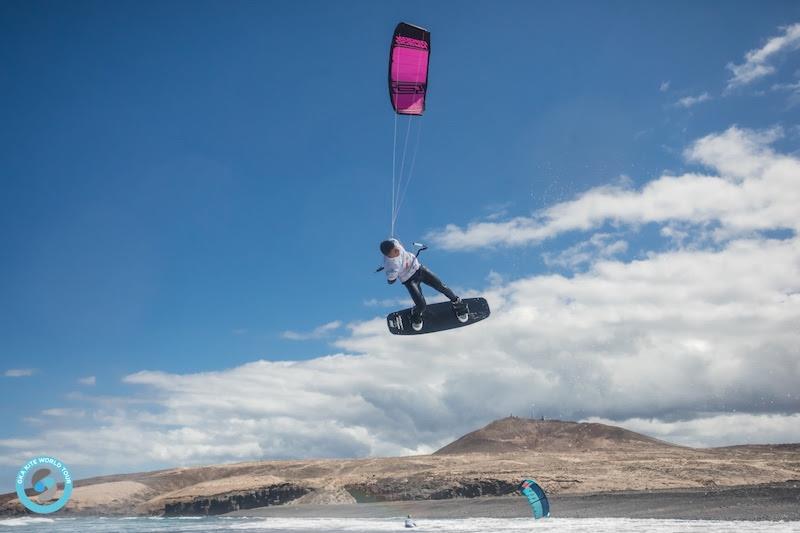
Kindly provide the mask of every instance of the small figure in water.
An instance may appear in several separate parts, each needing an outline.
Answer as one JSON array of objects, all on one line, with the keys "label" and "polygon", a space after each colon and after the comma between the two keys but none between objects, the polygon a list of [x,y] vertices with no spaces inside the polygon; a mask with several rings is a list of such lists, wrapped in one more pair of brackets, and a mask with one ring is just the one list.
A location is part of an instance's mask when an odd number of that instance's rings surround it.
[{"label": "small figure in water", "polygon": [[450,289],[433,273],[420,263],[416,255],[405,250],[401,243],[396,238],[382,241],[379,248],[384,256],[384,268],[389,284],[393,284],[399,279],[407,289],[414,303],[412,314],[412,326],[415,331],[420,331],[423,326],[423,316],[426,306],[426,301],[422,293],[420,284],[423,283],[435,289],[446,296],[451,302],[457,311],[462,306],[461,299]]},{"label": "small figure in water", "polygon": [[405,520],[405,527],[408,528],[413,528],[417,526],[409,514]]}]

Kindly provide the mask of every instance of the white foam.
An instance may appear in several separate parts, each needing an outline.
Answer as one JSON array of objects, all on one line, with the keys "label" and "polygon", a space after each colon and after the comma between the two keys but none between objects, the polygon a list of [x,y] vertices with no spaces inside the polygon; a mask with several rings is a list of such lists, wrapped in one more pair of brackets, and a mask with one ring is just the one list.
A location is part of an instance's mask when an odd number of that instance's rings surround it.
[{"label": "white foam", "polygon": [[[548,518],[536,521],[527,518],[509,519],[476,518],[472,519],[416,519],[418,531],[434,531],[468,533],[502,532],[507,533],[553,532],[590,533],[672,533],[676,532],[695,533],[741,533],[744,529],[751,533],[800,533],[800,522],[711,521],[701,520],[622,519],[618,518],[582,519]],[[322,519],[272,518],[260,519],[245,523],[230,524],[228,529],[256,531],[347,531],[374,532],[403,530],[403,519]]]},{"label": "white foam", "polygon": [[[33,532],[50,533],[57,530],[66,533],[116,533],[123,530],[129,533],[146,533],[180,531],[185,532],[220,533],[233,530],[260,532],[291,533],[297,531],[327,531],[369,533],[380,533],[386,531],[408,531],[403,525],[403,516],[392,518],[371,519],[351,518],[295,518],[199,517],[171,518],[153,521],[150,517],[66,518],[25,517],[0,520],[0,526],[18,527],[22,526]],[[565,518],[552,518],[535,521],[529,518],[501,519],[485,518],[463,519],[432,519],[416,518],[418,531],[473,533],[646,533],[742,533],[800,533],[800,522],[677,520],[602,518],[583,519]],[[179,526],[177,521],[188,519]]]},{"label": "white foam", "polygon": [[55,521],[53,519],[41,517],[21,517],[19,518],[14,518],[10,519],[0,520],[0,526],[13,527],[25,526],[29,526],[35,524],[53,523]]}]

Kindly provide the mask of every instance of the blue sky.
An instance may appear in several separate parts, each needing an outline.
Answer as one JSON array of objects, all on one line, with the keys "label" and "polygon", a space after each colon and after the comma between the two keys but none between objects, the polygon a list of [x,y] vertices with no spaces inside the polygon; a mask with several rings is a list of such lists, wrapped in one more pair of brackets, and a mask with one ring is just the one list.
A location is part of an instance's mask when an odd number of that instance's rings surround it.
[{"label": "blue sky", "polygon": [[[285,338],[285,331],[309,332],[326,323],[359,324],[391,310],[368,302],[406,296],[372,272],[378,260],[377,243],[388,234],[393,120],[386,89],[386,60],[392,28],[402,19],[432,31],[431,86],[414,180],[399,220],[398,236],[408,242],[429,235],[436,242],[424,260],[453,287],[480,291],[499,278],[505,284],[557,273],[568,277],[588,267],[551,259],[588,241],[586,232],[566,231],[524,246],[482,245],[466,251],[447,244],[444,225],[529,216],[600,186],[622,182],[635,189],[666,173],[679,174],[699,167],[683,154],[693,141],[736,125],[756,132],[779,127],[783,133],[770,142],[775,151],[792,155],[798,146],[796,83],[800,64],[792,46],[770,58],[774,74],[729,89],[733,65],[800,18],[797,2],[345,2],[5,2],[0,5],[0,185],[0,363],[0,371],[33,369],[29,376],[0,376],[0,439],[19,439],[41,432],[40,413],[51,408],[85,408],[109,398],[136,398],[142,388],[124,377],[146,370],[178,375],[222,371],[255,361],[309,360],[332,353],[363,353],[339,338],[351,335],[344,326],[303,342]],[[596,227],[626,241],[613,255],[623,264],[671,249],[658,224],[642,223],[622,229],[611,219]],[[93,375],[94,385],[78,382]]]}]

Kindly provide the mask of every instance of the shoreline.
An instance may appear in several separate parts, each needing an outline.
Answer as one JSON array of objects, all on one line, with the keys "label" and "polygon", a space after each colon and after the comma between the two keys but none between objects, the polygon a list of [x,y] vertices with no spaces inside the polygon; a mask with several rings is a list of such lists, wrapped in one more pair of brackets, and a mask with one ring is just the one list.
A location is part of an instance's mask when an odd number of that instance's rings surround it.
[{"label": "shoreline", "polygon": [[[642,518],[698,520],[800,521],[800,480],[781,483],[697,489],[677,489],[550,495],[551,516],[563,518]],[[395,518],[410,514],[416,519],[467,518],[521,518],[530,516],[530,509],[523,497],[504,496],[434,500],[397,501],[373,503],[321,505],[315,504],[274,506],[235,511],[222,516],[304,518]]]}]

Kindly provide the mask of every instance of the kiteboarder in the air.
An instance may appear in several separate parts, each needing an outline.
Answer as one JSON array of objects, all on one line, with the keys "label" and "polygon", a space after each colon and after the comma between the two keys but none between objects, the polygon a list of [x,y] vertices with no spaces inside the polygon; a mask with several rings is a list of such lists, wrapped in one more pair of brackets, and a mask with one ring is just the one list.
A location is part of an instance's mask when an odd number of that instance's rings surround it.
[{"label": "kiteboarder in the air", "polygon": [[458,296],[449,288],[432,272],[422,265],[416,255],[405,250],[401,243],[396,239],[389,239],[381,242],[380,249],[384,257],[384,263],[383,268],[386,274],[388,283],[393,284],[399,279],[407,289],[415,305],[412,311],[412,328],[416,331],[420,331],[423,326],[423,315],[426,308],[426,301],[422,293],[420,284],[423,283],[435,289],[447,297],[451,302],[455,312],[461,322],[466,322],[468,318],[465,307]]},{"label": "kiteboarder in the air", "polygon": [[[406,159],[406,150],[411,132],[416,129],[416,140],[412,146],[418,146],[422,116],[425,112],[431,44],[430,32],[421,27],[401,22],[395,28],[389,52],[388,86],[391,105],[394,112],[394,144],[392,160],[392,194],[390,235],[394,238],[396,223],[411,179],[416,157],[416,147],[410,159]],[[383,266],[377,270],[385,270],[390,284],[399,279],[405,285],[413,300],[414,307],[391,312],[385,317],[389,331],[392,335],[414,335],[438,332],[475,324],[491,316],[489,306],[485,298],[478,297],[461,299],[442,283],[440,279],[419,263],[417,256],[426,247],[420,244],[418,254],[408,253],[396,239],[392,238],[382,242],[380,248],[383,255]],[[421,289],[421,284],[428,285],[446,296],[452,303],[444,302],[427,305]],[[407,117],[406,134],[404,140],[397,136],[398,120],[400,116]],[[417,127],[412,129],[412,122],[417,123]]]}]

